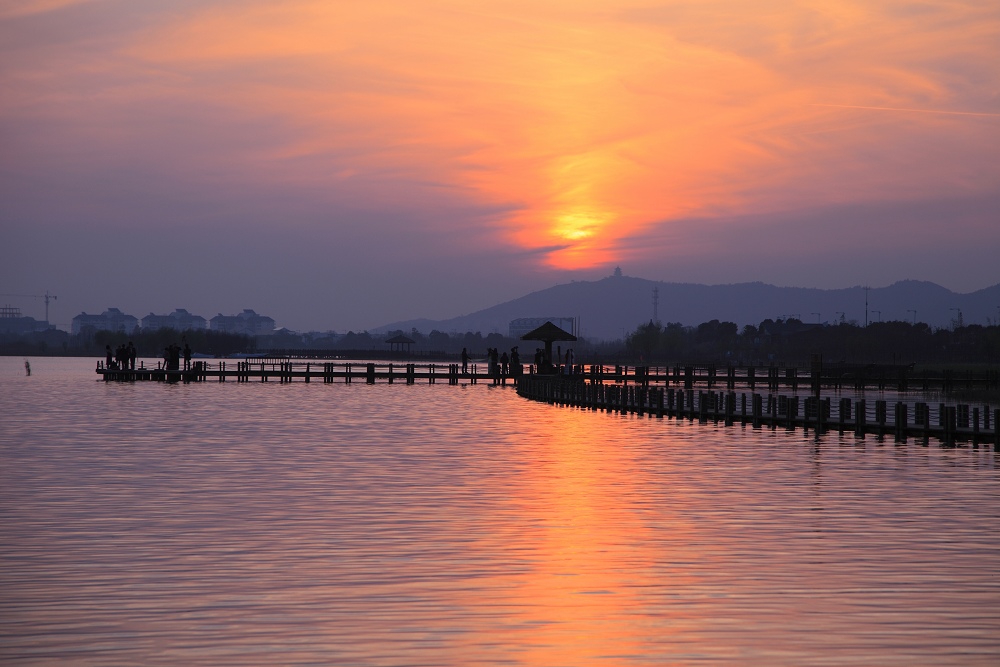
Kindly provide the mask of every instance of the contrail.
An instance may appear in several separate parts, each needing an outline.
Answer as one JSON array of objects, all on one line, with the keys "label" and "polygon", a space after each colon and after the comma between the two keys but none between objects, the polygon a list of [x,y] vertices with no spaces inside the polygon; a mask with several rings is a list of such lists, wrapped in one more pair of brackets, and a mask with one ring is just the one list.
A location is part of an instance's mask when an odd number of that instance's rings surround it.
[{"label": "contrail", "polygon": [[877,110],[918,113],[956,115],[990,117],[1000,117],[1000,113],[970,112],[920,109],[867,106],[832,104],[821,104],[818,103],[809,105],[813,106],[855,109]]}]

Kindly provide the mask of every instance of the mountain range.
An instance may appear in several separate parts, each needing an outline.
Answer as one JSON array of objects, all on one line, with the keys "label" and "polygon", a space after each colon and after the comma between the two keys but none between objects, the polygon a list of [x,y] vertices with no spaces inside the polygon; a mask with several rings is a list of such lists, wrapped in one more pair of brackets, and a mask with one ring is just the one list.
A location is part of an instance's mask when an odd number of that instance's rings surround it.
[{"label": "mountain range", "polygon": [[662,282],[621,275],[612,276],[594,281],[576,281],[551,287],[466,315],[443,320],[418,319],[395,322],[378,328],[376,332],[416,329],[425,333],[436,330],[448,333],[474,332],[507,334],[510,321],[518,318],[533,317],[543,318],[578,317],[580,335],[591,340],[615,340],[654,319],[654,289],[656,293],[656,319],[663,323],[677,322],[690,327],[713,319],[755,325],[766,319],[798,318],[804,322],[837,323],[843,321],[859,323],[894,320],[924,322],[935,328],[952,327],[961,319],[964,324],[996,324],[1000,315],[1000,283],[968,294],[955,293],[932,282],[904,280],[885,287],[869,288],[861,286],[839,289],[780,287],[759,282],[715,285]]}]

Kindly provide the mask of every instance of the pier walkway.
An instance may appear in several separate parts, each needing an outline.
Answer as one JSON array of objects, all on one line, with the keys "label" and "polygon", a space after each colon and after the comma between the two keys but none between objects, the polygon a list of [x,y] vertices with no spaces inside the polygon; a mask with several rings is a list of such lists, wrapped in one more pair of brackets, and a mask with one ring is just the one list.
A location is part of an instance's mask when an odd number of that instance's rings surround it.
[{"label": "pier walkway", "polygon": [[[960,442],[991,445],[1000,453],[1000,409],[968,404],[951,405],[914,400],[853,399],[839,396],[842,384],[828,381],[816,372],[803,377],[797,370],[764,369],[767,373],[759,378],[753,368],[738,373],[731,366],[723,377],[710,368],[697,371],[692,367],[657,370],[649,367],[577,366],[571,375],[537,375],[531,365],[505,375],[490,373],[487,364],[470,364],[466,373],[461,372],[461,364],[296,361],[295,360],[195,361],[188,370],[145,369],[127,370],[107,368],[99,361],[96,371],[104,381],[217,382],[240,382],[401,383],[514,385],[523,398],[593,410],[734,424],[749,424],[756,428],[801,428],[821,433],[832,430],[904,441],[909,437],[938,440],[950,445]],[[835,396],[821,396],[823,387],[833,391]],[[887,387],[904,394],[907,388]],[[812,395],[799,395],[799,387]],[[909,390],[919,392],[920,382]],[[757,393],[757,386],[768,393]]]},{"label": "pier walkway", "polygon": [[292,382],[296,381],[329,383],[338,382],[352,383],[356,381],[371,383],[379,381],[413,384],[417,382],[458,384],[486,382],[504,384],[515,382],[517,376],[510,374],[503,376],[489,373],[486,364],[469,364],[469,372],[461,373],[461,364],[435,363],[416,364],[412,363],[328,362],[277,360],[260,360],[207,362],[199,360],[192,363],[190,369],[168,370],[164,368],[125,370],[104,367],[100,362],[96,372],[106,381],[134,382],[138,381],[183,382],[229,381],[244,382]]}]

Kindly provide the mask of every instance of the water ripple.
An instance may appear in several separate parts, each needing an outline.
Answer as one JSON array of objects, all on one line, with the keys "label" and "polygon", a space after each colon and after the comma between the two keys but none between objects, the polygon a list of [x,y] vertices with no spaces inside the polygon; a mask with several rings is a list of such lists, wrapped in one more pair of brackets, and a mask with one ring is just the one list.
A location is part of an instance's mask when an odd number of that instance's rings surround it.
[{"label": "water ripple", "polygon": [[590,412],[523,401],[508,389],[487,386],[235,383],[118,385],[94,381],[89,361],[39,359],[29,379],[10,371],[21,359],[0,359],[0,535],[0,659],[4,664],[155,665],[339,664],[346,665],[996,665],[1000,659],[1000,497],[994,453],[983,449],[881,443],[848,435],[759,430]]}]

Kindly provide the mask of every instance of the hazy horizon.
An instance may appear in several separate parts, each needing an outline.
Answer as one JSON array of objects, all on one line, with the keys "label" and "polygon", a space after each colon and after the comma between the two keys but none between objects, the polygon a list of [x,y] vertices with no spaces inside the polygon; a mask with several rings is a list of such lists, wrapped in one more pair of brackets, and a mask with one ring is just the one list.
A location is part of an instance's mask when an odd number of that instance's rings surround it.
[{"label": "hazy horizon", "polygon": [[[1000,195],[1000,7],[973,2],[788,2],[736,3],[578,1],[473,7],[451,1],[340,3],[211,0],[137,4],[123,0],[0,1],[0,286],[0,294],[57,295],[49,320],[66,329],[73,315],[116,307],[137,317],[184,308],[207,318],[251,308],[294,330],[364,330],[414,318],[445,319],[474,312],[558,284],[606,277],[619,264],[626,274],[656,281],[707,284],[755,283],[833,289],[922,279],[964,294],[997,284]],[[41,300],[0,296],[32,317],[45,317]]]},{"label": "hazy horizon", "polygon": [[[442,321],[457,318],[504,304],[538,291],[543,291],[548,288],[542,288],[528,293],[517,295],[511,299],[496,303],[485,305],[475,310],[464,313],[453,313],[435,318],[420,316],[409,318],[391,318],[371,326],[352,328],[343,328],[337,329],[332,327],[326,328],[298,328],[276,320],[276,328],[283,328],[302,333],[311,332],[322,332],[331,331],[342,334],[352,331],[356,332],[375,331],[401,323],[405,323],[416,320]],[[194,310],[182,304],[177,305],[164,311],[131,311],[112,304],[91,311],[82,311],[92,315],[101,313],[110,308],[117,308],[126,314],[134,316],[141,321],[147,314],[169,315],[176,309],[187,310],[190,314],[202,316],[208,321],[217,314],[228,315],[237,315],[246,308],[256,311],[258,315],[274,317],[270,313],[246,306],[212,312],[208,311],[203,312]],[[26,309],[22,307],[22,315],[33,317],[39,320],[44,319],[44,301],[35,302],[30,298],[21,298],[8,299],[4,302],[5,306],[9,301],[17,301],[28,305]],[[70,330],[70,320],[81,312],[73,313],[65,323],[57,322],[57,318],[50,312],[50,319],[52,324],[56,325],[58,329]],[[900,282],[930,282],[913,279],[905,279],[901,281],[896,281],[889,285],[868,285],[875,295],[879,289],[884,289]],[[549,288],[579,282],[595,282],[612,276],[601,276],[592,280],[580,279],[554,285],[546,286]],[[666,285],[689,285],[697,287],[707,286],[715,287],[711,285],[658,281],[651,281]],[[775,285],[768,283],[761,283],[772,287],[798,289],[813,289],[813,288],[791,285]],[[669,315],[670,304],[664,301],[663,305],[664,313],[668,318],[673,317],[670,321],[677,321],[677,314]],[[936,326],[941,326],[940,322],[935,321],[941,317],[922,317],[921,321]],[[996,283],[968,292],[957,292],[948,290],[958,295],[974,293],[1000,284]],[[874,302],[873,303],[871,314],[873,321],[877,312],[881,321],[882,311],[874,309],[874,305],[882,305]],[[728,316],[722,315],[715,318],[730,321],[740,320],[741,318],[730,315]],[[518,316],[533,317],[539,316],[543,313],[533,312],[525,312]],[[829,288],[831,291],[863,287],[859,285],[852,285],[839,288]],[[57,300],[50,300],[50,311],[55,311],[57,307]],[[901,314],[887,311],[887,321]],[[626,278],[634,278],[640,280],[650,280],[639,276],[622,275]],[[641,300],[644,302],[651,297],[643,292]],[[760,320],[748,321],[738,324],[757,324]],[[853,316],[858,313],[851,313],[853,321],[861,321]],[[553,315],[559,308],[554,308],[549,315]],[[693,326],[695,322],[685,322],[685,324]],[[613,328],[617,328],[620,324],[613,323]],[[978,323],[971,319],[968,324]],[[907,311],[907,318],[913,311]],[[732,284],[752,284],[748,283],[729,283]],[[942,288],[949,289],[945,286],[937,285]],[[469,331],[474,331],[478,327],[474,327]],[[999,315],[1000,313],[1000,306],[997,306]],[[700,321],[706,321],[713,318],[708,318]],[[902,316],[897,319],[907,319]],[[568,311],[562,315],[569,315]],[[422,332],[429,334],[429,330]],[[722,284],[717,286],[726,286]]]}]

